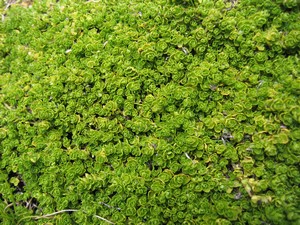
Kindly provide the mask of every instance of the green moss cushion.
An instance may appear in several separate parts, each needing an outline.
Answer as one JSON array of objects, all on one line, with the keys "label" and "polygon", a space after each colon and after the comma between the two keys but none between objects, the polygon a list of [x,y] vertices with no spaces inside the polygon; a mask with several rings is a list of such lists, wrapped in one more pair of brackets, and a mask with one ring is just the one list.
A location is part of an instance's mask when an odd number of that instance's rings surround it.
[{"label": "green moss cushion", "polygon": [[187,0],[142,0],[60,1],[40,0],[27,5],[17,1],[13,4],[2,2],[0,29],[0,222],[5,225],[14,224],[177,224],[300,224],[300,175],[299,171],[300,151],[300,58],[300,3],[295,0],[241,0],[237,1]]}]

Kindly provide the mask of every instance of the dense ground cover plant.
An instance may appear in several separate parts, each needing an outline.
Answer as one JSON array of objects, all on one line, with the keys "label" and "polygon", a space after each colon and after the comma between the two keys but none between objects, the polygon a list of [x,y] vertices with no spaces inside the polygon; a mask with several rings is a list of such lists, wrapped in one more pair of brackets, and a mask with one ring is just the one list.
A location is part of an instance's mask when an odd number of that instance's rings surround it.
[{"label": "dense ground cover plant", "polygon": [[300,224],[300,182],[299,165],[300,153],[299,50],[300,42],[299,3],[295,0],[260,0],[220,1],[156,0],[50,1],[35,1],[30,8],[15,4],[5,11],[0,27],[0,217],[1,224],[97,224],[101,223],[134,224]]}]

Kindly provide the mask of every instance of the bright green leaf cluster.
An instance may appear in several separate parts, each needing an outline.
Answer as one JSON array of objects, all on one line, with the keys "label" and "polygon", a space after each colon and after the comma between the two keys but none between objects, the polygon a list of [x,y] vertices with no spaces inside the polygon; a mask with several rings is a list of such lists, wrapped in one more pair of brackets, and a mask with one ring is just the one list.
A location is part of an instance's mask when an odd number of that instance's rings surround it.
[{"label": "bright green leaf cluster", "polygon": [[[64,1],[42,0],[33,2],[29,7],[21,0],[7,7],[2,3],[2,19],[0,26],[0,222],[6,224],[44,224],[50,221],[56,224],[99,224],[99,216],[117,224],[299,224],[300,180],[299,164],[300,156],[300,104],[299,100],[300,88],[299,78],[300,70],[300,3],[294,0],[245,0],[235,1],[189,0]],[[70,213],[58,213],[66,209],[75,209]],[[55,212],[55,216],[45,216]]]}]

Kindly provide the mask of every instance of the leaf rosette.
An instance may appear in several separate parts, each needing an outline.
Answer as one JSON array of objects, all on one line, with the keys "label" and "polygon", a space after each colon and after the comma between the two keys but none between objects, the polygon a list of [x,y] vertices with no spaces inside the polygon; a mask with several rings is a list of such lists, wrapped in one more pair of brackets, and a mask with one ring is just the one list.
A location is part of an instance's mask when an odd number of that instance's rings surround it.
[{"label": "leaf rosette", "polygon": [[175,175],[171,180],[169,184],[169,187],[173,189],[176,188],[178,188],[182,186],[187,184],[190,180],[190,177],[184,174],[177,174],[179,175]]}]

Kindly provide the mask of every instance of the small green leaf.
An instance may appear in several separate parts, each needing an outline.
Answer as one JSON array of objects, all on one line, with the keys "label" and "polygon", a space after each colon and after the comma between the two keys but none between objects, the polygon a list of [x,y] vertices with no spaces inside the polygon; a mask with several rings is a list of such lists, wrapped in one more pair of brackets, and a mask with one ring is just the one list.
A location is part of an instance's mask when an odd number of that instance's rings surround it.
[{"label": "small green leaf", "polygon": [[20,181],[17,177],[12,177],[10,180],[10,184],[11,183],[15,186],[19,186],[17,185],[21,182]]}]

